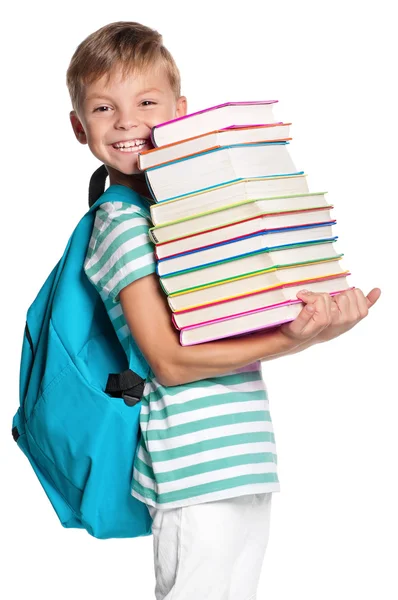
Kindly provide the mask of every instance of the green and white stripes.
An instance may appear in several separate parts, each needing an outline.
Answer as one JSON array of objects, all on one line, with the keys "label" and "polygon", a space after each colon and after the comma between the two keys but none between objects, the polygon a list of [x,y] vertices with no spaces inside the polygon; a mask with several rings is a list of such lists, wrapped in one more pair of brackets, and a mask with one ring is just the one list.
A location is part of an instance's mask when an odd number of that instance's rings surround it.
[{"label": "green and white stripes", "polygon": [[[141,405],[140,420],[141,436],[134,464],[132,494],[141,501],[160,508],[171,508],[253,493],[278,491],[277,460],[274,435],[266,389],[261,374],[261,364],[257,362],[236,371],[217,377],[172,387],[163,387],[150,371]],[[155,272],[155,260],[152,245],[148,236],[150,224],[149,213],[127,203],[104,203],[97,213],[85,263],[85,272],[101,295],[116,332],[128,356],[133,342],[117,295],[123,287],[140,278]]]},{"label": "green and white stripes", "polygon": [[149,221],[147,216],[135,206],[125,205],[121,203],[104,203],[97,212],[93,231],[94,243],[90,245],[84,267],[87,275],[100,292],[103,297],[110,297],[114,302],[118,300],[118,294],[122,288],[134,281],[155,271],[155,262],[153,247],[148,236]]}]

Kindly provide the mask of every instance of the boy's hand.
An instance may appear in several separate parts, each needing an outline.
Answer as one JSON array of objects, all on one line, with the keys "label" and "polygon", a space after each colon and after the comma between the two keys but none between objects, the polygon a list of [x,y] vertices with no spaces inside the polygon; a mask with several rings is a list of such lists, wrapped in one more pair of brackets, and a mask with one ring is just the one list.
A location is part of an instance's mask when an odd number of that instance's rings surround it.
[{"label": "boy's hand", "polygon": [[[377,301],[381,294],[381,290],[377,288],[372,289],[370,293],[365,297],[363,293],[359,288],[345,291],[332,297],[331,310],[331,322],[317,337],[315,343],[328,341],[348,331],[364,318],[368,315],[368,311]],[[305,300],[304,296],[300,299]]]},{"label": "boy's hand", "polygon": [[305,290],[300,291],[296,296],[306,304],[296,319],[281,326],[280,330],[282,334],[300,344],[307,342],[316,337],[326,328],[329,326],[332,320],[332,297],[327,293],[310,293]]},{"label": "boy's hand", "polygon": [[380,296],[381,292],[380,288],[373,288],[366,298],[360,288],[345,291],[332,297],[328,294],[316,294],[303,290],[297,294],[298,298],[307,304],[296,319],[290,323],[281,326],[282,333],[288,337],[302,343],[310,341],[314,344],[331,340],[352,328],[361,320],[367,316],[369,308],[375,304]]}]

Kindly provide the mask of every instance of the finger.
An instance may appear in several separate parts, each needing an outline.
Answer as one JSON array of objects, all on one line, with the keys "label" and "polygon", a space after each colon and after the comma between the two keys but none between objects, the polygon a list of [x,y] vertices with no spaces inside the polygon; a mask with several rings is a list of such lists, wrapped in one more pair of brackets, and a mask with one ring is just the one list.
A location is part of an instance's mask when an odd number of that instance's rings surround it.
[{"label": "finger", "polygon": [[305,289],[304,289],[299,292],[297,292],[296,297],[298,297],[298,298],[306,303],[313,303],[316,301],[315,294]]},{"label": "finger", "polygon": [[331,308],[331,298],[329,293],[314,293],[307,290],[302,290],[295,295],[308,305],[312,305],[316,308],[313,312],[313,318],[315,323],[322,328],[330,324],[332,319]]},{"label": "finger", "polygon": [[332,296],[331,311],[331,322],[332,324],[336,324],[339,322],[340,318],[340,312],[337,304],[333,297]]},{"label": "finger", "polygon": [[330,323],[332,316],[332,299],[329,293],[323,293],[320,295],[322,295],[325,305],[326,314],[329,321]]},{"label": "finger", "polygon": [[308,329],[308,326],[312,318],[315,311],[315,306],[312,304],[306,304],[302,309],[297,317],[293,321],[289,323],[289,328],[294,336],[301,336],[306,329]]},{"label": "finger", "polygon": [[330,302],[330,295],[327,293],[316,293],[306,290],[302,290],[296,294],[297,297],[306,303],[314,304],[318,302],[319,307],[320,307],[319,303],[320,299],[325,307],[329,306]]},{"label": "finger", "polygon": [[368,308],[372,307],[377,301],[379,298],[381,294],[381,290],[378,288],[373,288],[370,293],[366,296]]},{"label": "finger", "polygon": [[338,307],[340,314],[340,318],[341,322],[343,322],[348,321],[349,313],[349,308],[350,304],[348,298],[344,292],[343,292],[339,294],[338,294],[334,297],[336,304]]},{"label": "finger", "polygon": [[360,312],[358,304],[357,295],[354,290],[355,289],[345,290],[344,294],[347,296],[349,303],[348,313],[350,322],[354,323],[358,322],[361,318]]},{"label": "finger", "polygon": [[354,288],[354,292],[356,296],[358,308],[360,315],[361,319],[365,318],[368,314],[368,309],[367,300],[365,297],[363,293],[359,288]]}]

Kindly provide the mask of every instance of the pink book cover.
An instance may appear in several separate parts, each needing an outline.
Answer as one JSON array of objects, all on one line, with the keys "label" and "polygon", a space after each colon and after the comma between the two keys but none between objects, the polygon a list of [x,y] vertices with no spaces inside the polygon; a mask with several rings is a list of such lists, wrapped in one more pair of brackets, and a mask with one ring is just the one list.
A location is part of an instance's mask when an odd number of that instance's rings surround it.
[{"label": "pink book cover", "polygon": [[257,101],[235,102],[229,102],[218,105],[197,111],[181,117],[159,124],[152,128],[151,138],[154,146],[154,131],[171,123],[182,120],[201,114],[221,108],[226,106],[245,105],[273,104],[278,102],[278,100],[267,100],[265,101]]},{"label": "pink book cover", "polygon": [[[302,303],[304,305],[301,300],[297,299],[297,300],[288,301],[263,308],[253,310],[213,320],[204,322],[200,324],[194,325],[181,329],[180,334],[180,343],[182,346],[195,345],[190,343],[183,343],[183,332],[189,330],[197,328],[212,323],[234,319],[246,315],[261,312],[282,306],[293,305]],[[215,337],[209,338],[198,343],[203,343],[225,338],[229,337],[248,334],[261,329],[267,329],[277,327],[285,323],[292,321],[294,319],[286,319],[284,320],[272,323],[266,326],[263,325],[243,331],[239,334],[227,334],[219,338]],[[336,291],[337,292],[330,293],[331,297],[346,290]],[[355,289],[353,287],[348,289]]]},{"label": "pink book cover", "polygon": [[232,125],[221,129],[221,131],[226,131],[230,129],[246,129],[262,127],[274,127],[278,125],[283,125],[283,122],[278,122],[270,124],[266,124],[260,123],[262,124],[257,124],[251,125],[253,124],[239,125]]},{"label": "pink book cover", "polygon": [[[233,106],[240,105],[238,106],[247,105],[251,105],[268,104],[277,103],[279,100],[267,100],[265,101],[257,101],[235,102],[229,102],[218,105],[197,111],[181,117],[156,125],[156,128],[160,128],[173,122],[189,118],[193,116],[221,108],[228,106]],[[236,127],[235,125],[230,127]]]}]

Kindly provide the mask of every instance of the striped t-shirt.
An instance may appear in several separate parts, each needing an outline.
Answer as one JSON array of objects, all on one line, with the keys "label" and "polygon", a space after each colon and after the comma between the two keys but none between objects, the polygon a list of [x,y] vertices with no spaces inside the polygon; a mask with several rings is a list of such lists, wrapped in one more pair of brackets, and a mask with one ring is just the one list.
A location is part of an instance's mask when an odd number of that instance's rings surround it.
[{"label": "striped t-shirt", "polygon": [[[249,494],[279,491],[275,442],[266,389],[261,373],[260,361],[224,375],[176,386],[161,386],[150,368],[141,403],[140,418],[140,439],[134,463],[132,496],[149,505],[165,509],[196,504]],[[101,295],[113,325],[129,359],[136,349],[119,301],[119,291],[135,280],[155,272],[154,248],[148,236],[150,213],[146,206],[139,208],[125,201],[136,193],[124,186],[112,185],[107,191],[118,194],[120,201],[103,203],[97,211],[84,268],[87,275]]]}]

